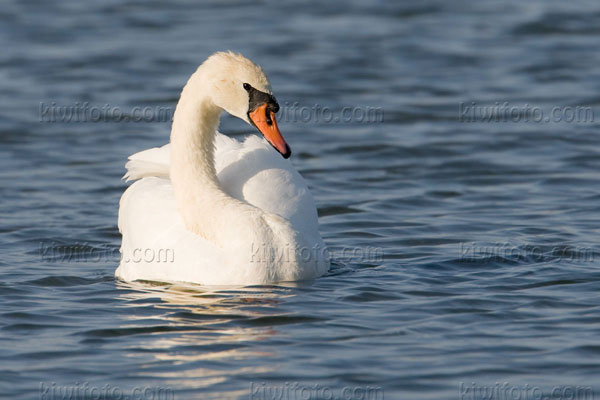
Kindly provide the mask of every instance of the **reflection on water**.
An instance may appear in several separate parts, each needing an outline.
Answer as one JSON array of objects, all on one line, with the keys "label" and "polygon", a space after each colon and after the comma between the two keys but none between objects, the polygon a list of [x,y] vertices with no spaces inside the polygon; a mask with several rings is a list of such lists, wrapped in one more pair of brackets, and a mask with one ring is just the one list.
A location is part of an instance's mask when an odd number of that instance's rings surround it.
[{"label": "reflection on water", "polygon": [[[139,282],[118,282],[119,296],[125,308],[151,307],[155,309],[150,320],[146,314],[129,314],[121,323],[119,329],[124,336],[128,331],[134,334],[143,329],[151,334],[136,344],[136,352],[148,351],[158,360],[172,365],[175,371],[142,372],[142,376],[160,378],[168,385],[192,389],[199,389],[226,382],[229,376],[253,373],[270,373],[276,371],[276,365],[256,367],[244,366],[236,367],[240,360],[272,357],[272,351],[258,351],[248,344],[252,342],[268,341],[281,334],[273,325],[281,323],[294,323],[294,315],[279,314],[278,305],[283,300],[297,295],[289,289],[303,285],[291,282],[276,286],[258,287],[224,287],[214,288],[193,285]],[[214,369],[203,367],[178,370],[177,366],[199,363],[203,361],[210,361],[217,364]],[[222,393],[233,396],[247,394],[246,389]],[[165,339],[164,332],[179,333]],[[222,363],[227,363],[228,368],[218,368]]]}]

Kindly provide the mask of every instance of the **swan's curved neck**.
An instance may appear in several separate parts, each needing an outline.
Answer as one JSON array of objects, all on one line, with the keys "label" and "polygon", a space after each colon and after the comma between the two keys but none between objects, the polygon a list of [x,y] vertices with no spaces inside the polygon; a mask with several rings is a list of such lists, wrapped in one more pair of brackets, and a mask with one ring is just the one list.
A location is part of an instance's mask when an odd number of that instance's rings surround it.
[{"label": "swan's curved neck", "polygon": [[218,242],[218,236],[226,234],[223,228],[224,218],[229,214],[235,213],[237,209],[248,205],[233,198],[224,192],[217,179],[214,160],[214,140],[222,109],[214,104],[206,89],[212,86],[203,79],[200,68],[190,79],[184,88],[174,114],[171,135],[171,164],[170,175],[179,211],[182,215],[187,229],[207,238]]},{"label": "swan's curved neck", "polygon": [[217,131],[222,110],[216,106],[205,92],[204,85],[196,84],[199,72],[196,72],[185,86],[182,92],[174,114],[171,134],[172,154],[172,163],[171,174],[176,177],[190,173],[195,176],[200,176],[206,179],[207,183],[218,184],[214,164],[214,138]]}]

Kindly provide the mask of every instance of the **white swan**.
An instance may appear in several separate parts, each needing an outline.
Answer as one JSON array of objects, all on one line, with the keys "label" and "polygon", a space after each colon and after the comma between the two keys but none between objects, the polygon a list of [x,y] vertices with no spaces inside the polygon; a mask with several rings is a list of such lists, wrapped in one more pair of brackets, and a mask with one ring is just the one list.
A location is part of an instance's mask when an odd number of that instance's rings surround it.
[{"label": "white swan", "polygon": [[[118,224],[122,237],[121,262],[115,273],[116,277],[127,281],[140,280],[177,281],[213,285],[248,285],[312,279],[325,273],[329,267],[327,251],[319,233],[316,209],[311,195],[303,179],[287,159],[292,152],[279,132],[275,117],[279,107],[270,90],[270,85],[261,68],[239,54],[218,52],[208,58],[191,77],[183,89],[173,117],[170,144],[140,152],[129,157],[125,178],[137,181],[126,190],[120,201]],[[252,135],[241,143],[217,132],[220,115],[223,110],[255,126],[268,141]]]}]

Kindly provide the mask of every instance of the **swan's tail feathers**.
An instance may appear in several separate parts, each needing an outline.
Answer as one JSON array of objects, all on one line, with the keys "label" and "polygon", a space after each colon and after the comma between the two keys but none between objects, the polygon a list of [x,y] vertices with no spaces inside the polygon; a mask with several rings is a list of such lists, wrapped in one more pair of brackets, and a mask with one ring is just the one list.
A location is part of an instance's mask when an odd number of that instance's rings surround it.
[{"label": "swan's tail feathers", "polygon": [[138,180],[147,177],[169,178],[170,160],[170,143],[159,148],[153,148],[136,153],[129,157],[129,161],[125,165],[127,172],[122,178],[128,181]]}]

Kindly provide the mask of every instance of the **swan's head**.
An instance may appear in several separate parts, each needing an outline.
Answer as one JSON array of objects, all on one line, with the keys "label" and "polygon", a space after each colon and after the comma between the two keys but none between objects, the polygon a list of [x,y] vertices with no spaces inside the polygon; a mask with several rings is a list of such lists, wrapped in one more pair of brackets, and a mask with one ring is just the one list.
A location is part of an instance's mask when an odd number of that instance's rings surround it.
[{"label": "swan's head", "polygon": [[211,85],[210,90],[212,100],[216,106],[256,127],[269,142],[285,159],[291,155],[291,150],[283,138],[278,128],[275,116],[279,109],[279,105],[271,92],[269,81],[261,68],[248,59],[239,54],[228,52],[218,52],[209,57],[200,67],[208,79],[205,83]]}]

